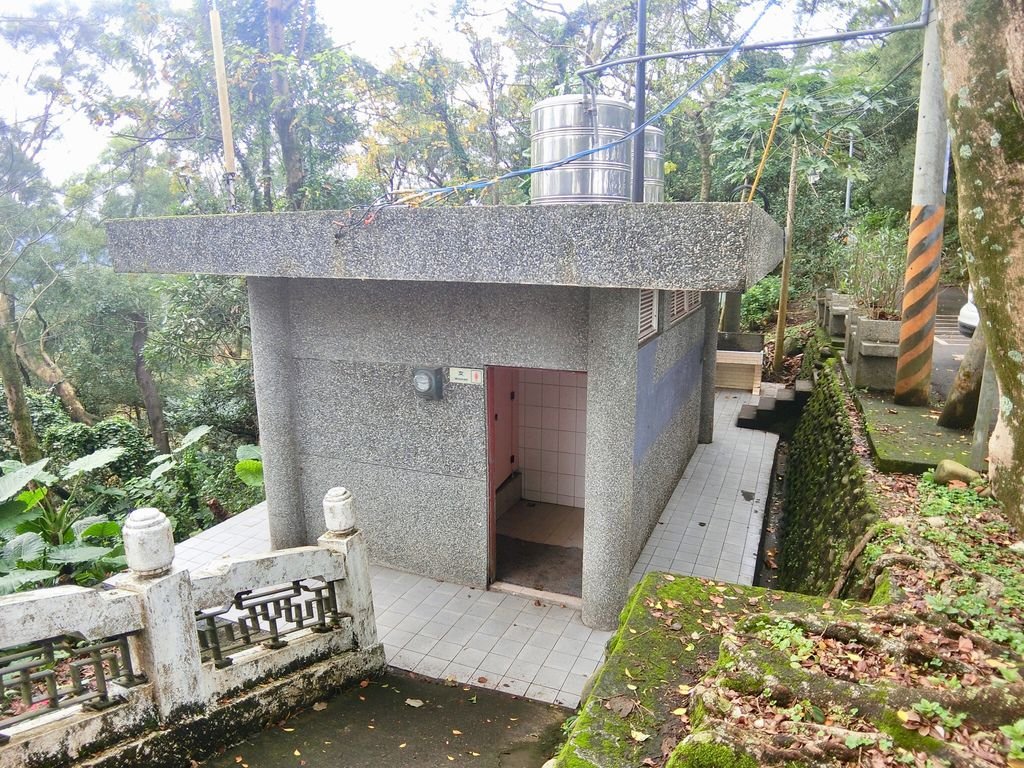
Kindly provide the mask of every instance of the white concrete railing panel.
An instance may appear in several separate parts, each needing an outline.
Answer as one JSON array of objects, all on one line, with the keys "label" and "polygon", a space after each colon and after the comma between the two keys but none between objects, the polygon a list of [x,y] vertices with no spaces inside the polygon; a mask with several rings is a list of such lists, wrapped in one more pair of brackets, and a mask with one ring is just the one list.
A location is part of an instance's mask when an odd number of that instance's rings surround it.
[{"label": "white concrete railing panel", "polygon": [[64,585],[0,597],[0,649],[16,647],[33,643],[42,639],[74,634],[93,640],[128,633],[142,628],[143,620],[141,602],[138,595],[122,590],[106,591],[72,585]]},{"label": "white concrete railing panel", "polygon": [[213,561],[203,568],[195,570],[191,573],[193,599],[198,609],[231,602],[237,593],[247,590],[258,590],[307,579],[314,578],[327,582],[344,580],[346,576],[346,558],[344,553],[332,551],[316,546],[305,546],[256,555],[226,558]]},{"label": "white concrete railing panel", "polygon": [[[55,682],[33,692],[27,705],[45,704],[39,710],[0,717],[0,768],[36,759],[57,743],[67,756],[87,751],[90,740],[116,722],[139,724],[151,712],[162,726],[221,707],[225,696],[353,649],[369,652],[358,658],[383,660],[376,633],[365,541],[356,527],[351,493],[333,488],[323,500],[328,530],[315,545],[221,560],[193,572],[173,569],[173,543],[166,518],[156,509],[135,510],[123,527],[129,571],[109,578],[106,589],[65,586],[0,597],[0,672],[4,688],[17,687],[20,669],[51,663],[68,649],[95,665],[112,664],[108,680],[87,688],[59,687]],[[111,704],[123,700],[124,706],[85,713],[78,700]]]}]

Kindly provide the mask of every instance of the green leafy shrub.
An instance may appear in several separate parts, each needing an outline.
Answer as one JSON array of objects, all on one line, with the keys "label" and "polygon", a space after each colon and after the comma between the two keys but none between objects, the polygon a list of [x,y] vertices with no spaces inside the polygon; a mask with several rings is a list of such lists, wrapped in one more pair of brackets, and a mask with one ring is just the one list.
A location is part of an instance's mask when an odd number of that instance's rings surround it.
[{"label": "green leafy shrub", "polygon": [[781,278],[775,275],[768,275],[749,288],[742,296],[741,303],[741,323],[744,328],[751,331],[764,330],[777,314],[781,285]]},{"label": "green leafy shrub", "polygon": [[235,475],[233,458],[205,444],[212,431],[212,426],[204,425],[190,431],[170,454],[159,455],[150,460],[151,470],[148,474],[132,478],[125,483],[125,489],[132,506],[152,506],[161,510],[170,518],[175,531],[175,539],[181,541],[197,531],[206,529],[216,522],[256,504],[263,499],[262,488],[249,487]]},{"label": "green leafy shrub", "polygon": [[119,447],[123,449],[119,458],[110,466],[107,474],[127,478],[148,472],[146,465],[155,453],[152,444],[134,424],[119,416],[99,422],[91,427],[77,422],[56,423],[42,434],[42,451],[58,462],[65,462],[103,448]]},{"label": "green leafy shrub", "polygon": [[832,286],[855,297],[857,304],[868,312],[874,318],[897,318],[900,314],[906,259],[907,227],[900,214],[889,209],[883,209],[865,215],[854,221],[843,237],[832,244],[828,258],[833,268]]},{"label": "green leafy shrub", "polygon": [[264,484],[262,454],[258,445],[241,445],[236,452],[237,463],[234,468],[235,475],[247,486],[255,488],[262,488]]},{"label": "green leafy shrub", "polygon": [[233,438],[253,442],[258,439],[258,429],[252,363],[248,362],[238,363],[222,363],[209,367],[185,395],[169,399],[165,412],[169,426],[183,433],[198,423],[209,425]]},{"label": "green leafy shrub", "polygon": [[1008,739],[1009,745],[1009,758],[1016,760],[1024,760],[1024,719],[1015,721],[1015,723],[1001,726],[999,730]]},{"label": "green leafy shrub", "polygon": [[[38,435],[42,435],[51,427],[72,423],[59,398],[52,393],[26,388],[25,394],[34,431]],[[8,409],[4,406],[0,411],[0,459],[18,459],[19,455],[14,439],[13,428],[11,423]]]},{"label": "green leafy shrub", "polygon": [[125,564],[119,524],[95,513],[103,496],[94,493],[91,477],[120,458],[124,450],[116,447],[102,449],[69,462],[54,475],[46,470],[52,459],[46,458],[27,466],[15,461],[4,462],[6,472],[0,480],[0,595],[30,586],[64,580],[94,583]]}]

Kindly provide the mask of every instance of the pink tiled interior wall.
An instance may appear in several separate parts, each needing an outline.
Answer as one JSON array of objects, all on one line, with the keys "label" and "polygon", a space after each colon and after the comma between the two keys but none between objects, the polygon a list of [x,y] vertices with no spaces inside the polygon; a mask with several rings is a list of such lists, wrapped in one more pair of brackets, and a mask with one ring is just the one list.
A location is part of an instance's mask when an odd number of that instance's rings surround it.
[{"label": "pink tiled interior wall", "polygon": [[586,373],[520,369],[517,386],[519,409],[519,466],[523,476],[523,499],[584,508],[584,478],[586,431]]}]

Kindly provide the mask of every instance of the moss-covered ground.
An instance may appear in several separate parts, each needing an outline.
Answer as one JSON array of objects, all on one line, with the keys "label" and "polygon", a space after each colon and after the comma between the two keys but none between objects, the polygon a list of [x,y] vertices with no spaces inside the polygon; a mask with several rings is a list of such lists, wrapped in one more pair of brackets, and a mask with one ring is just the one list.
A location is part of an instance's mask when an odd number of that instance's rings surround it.
[{"label": "moss-covered ground", "polygon": [[[865,481],[878,509],[878,518],[859,539],[834,589],[845,599],[807,596],[662,574],[649,574],[632,593],[603,665],[556,761],[560,767],[750,768],[761,765],[802,766],[1024,766],[1024,543],[982,487],[938,487],[927,472],[922,478],[882,472],[865,461]],[[851,450],[865,460],[868,453],[862,422],[849,402],[845,404],[854,428]]]},{"label": "moss-covered ground", "polygon": [[936,424],[940,411],[935,408],[893,405],[891,394],[858,391],[857,396],[864,418],[866,433],[879,469],[884,471],[920,474],[947,458],[969,465],[972,436],[971,430],[959,430],[940,427]]}]

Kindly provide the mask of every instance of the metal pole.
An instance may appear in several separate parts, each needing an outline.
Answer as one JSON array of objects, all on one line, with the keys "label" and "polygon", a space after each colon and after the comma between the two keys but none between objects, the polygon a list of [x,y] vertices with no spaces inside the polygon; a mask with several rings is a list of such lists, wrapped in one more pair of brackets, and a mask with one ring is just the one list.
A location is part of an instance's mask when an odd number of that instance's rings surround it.
[{"label": "metal pole", "polygon": [[[737,53],[758,50],[802,46],[878,36],[925,28],[930,12],[930,0],[923,0],[921,15],[917,21],[867,30],[859,30],[815,36],[746,44],[740,46],[736,49]],[[684,49],[654,54],[641,54],[604,62],[577,70],[576,75],[582,77],[611,68],[627,64],[673,58],[679,59],[710,55],[721,55],[734,49],[731,45],[712,47]]]},{"label": "metal pole", "polygon": [[[851,209],[852,177],[848,176],[846,181],[845,204],[845,213],[848,215]],[[851,133],[849,141],[849,156],[851,160],[851,164],[854,154],[854,139]]]},{"label": "metal pole", "polygon": [[894,402],[903,405],[928,405],[933,362],[934,327],[937,304],[945,205],[943,188],[947,151],[947,135],[937,22],[933,13],[925,30],[910,221]]},{"label": "metal pole", "polygon": [[[633,138],[631,202],[644,202],[644,185],[645,177],[644,168],[646,131],[642,130]],[[646,61],[640,57],[636,64],[634,126],[640,126],[646,119]],[[646,56],[647,21],[647,0],[638,0],[637,9],[637,57]]]}]

